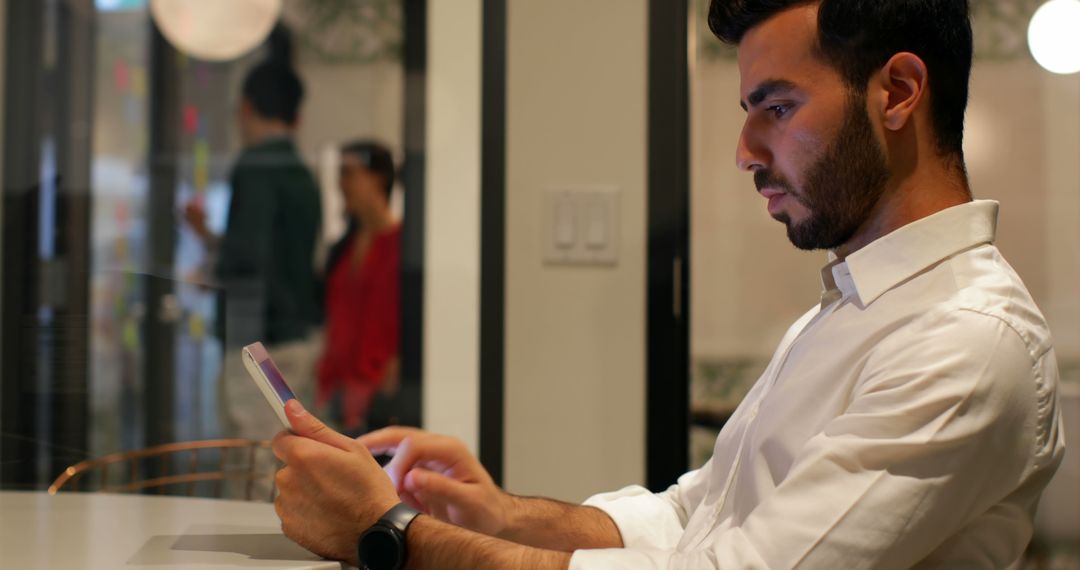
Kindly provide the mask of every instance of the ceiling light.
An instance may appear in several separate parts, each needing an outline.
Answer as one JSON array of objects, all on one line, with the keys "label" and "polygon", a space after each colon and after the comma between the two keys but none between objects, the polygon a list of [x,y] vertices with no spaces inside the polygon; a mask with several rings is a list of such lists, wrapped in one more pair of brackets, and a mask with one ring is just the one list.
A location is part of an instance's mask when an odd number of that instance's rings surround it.
[{"label": "ceiling light", "polygon": [[1028,31],[1028,39],[1031,52],[1036,61],[1047,70],[1059,74],[1069,74],[1080,72],[1080,36],[1077,32],[1080,28],[1080,0],[1050,0],[1038,9],[1031,20]]},{"label": "ceiling light", "polygon": [[215,61],[235,59],[258,47],[267,37],[280,16],[282,5],[281,0],[150,0],[151,16],[167,40],[181,52],[199,59]]}]

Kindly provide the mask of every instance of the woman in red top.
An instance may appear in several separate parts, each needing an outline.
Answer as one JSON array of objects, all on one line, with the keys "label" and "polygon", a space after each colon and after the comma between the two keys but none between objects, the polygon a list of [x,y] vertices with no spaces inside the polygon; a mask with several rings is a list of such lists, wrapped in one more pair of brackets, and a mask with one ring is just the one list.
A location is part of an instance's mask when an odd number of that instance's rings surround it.
[{"label": "woman in red top", "polygon": [[371,399],[380,389],[389,395],[396,391],[399,380],[400,294],[400,225],[390,211],[389,201],[394,182],[395,167],[389,151],[379,143],[361,141],[341,147],[339,181],[350,223],[346,234],[331,251],[327,270],[325,351],[319,364],[317,406],[338,408],[340,417],[336,418],[345,432],[356,432],[364,429]]}]

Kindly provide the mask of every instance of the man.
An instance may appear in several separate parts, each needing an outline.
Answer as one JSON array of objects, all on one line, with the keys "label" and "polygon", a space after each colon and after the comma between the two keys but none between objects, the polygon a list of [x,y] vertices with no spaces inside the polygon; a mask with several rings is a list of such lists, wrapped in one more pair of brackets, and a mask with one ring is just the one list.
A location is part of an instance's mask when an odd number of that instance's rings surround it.
[{"label": "man", "polygon": [[319,317],[318,296],[313,260],[321,216],[320,195],[313,177],[299,156],[293,140],[299,121],[299,110],[303,97],[303,85],[289,65],[271,61],[255,66],[244,80],[237,119],[244,149],[229,176],[232,192],[225,235],[216,237],[207,227],[202,209],[194,204],[188,207],[185,215],[193,229],[218,257],[215,272],[224,293],[218,305],[218,331],[226,350],[221,396],[224,427],[227,436],[262,440],[281,426],[246,373],[239,356],[240,347],[258,341],[267,345],[298,396],[310,399],[313,394],[313,369],[317,353],[309,338]]},{"label": "man", "polygon": [[[1019,558],[1031,536],[1035,503],[1064,453],[1056,395],[1057,371],[1046,325],[1022,283],[993,245],[997,203],[972,201],[962,160],[962,128],[973,47],[967,2],[956,0],[793,1],[771,0],[712,0],[709,25],[720,38],[739,46],[740,96],[747,115],[736,155],[739,166],[751,173],[771,215],[785,225],[791,241],[802,249],[829,249],[821,301],[791,327],[766,371],[720,434],[711,461],[661,494],[634,487],[594,497],[581,506],[509,495],[499,490],[464,446],[439,436],[401,429],[378,431],[354,441],[326,429],[294,402],[288,408],[295,434],[281,433],[273,449],[288,464],[278,475],[281,494],[276,504],[286,534],[317,553],[389,569],[399,556],[377,559],[379,537],[402,541],[408,568],[1004,568]],[[383,475],[368,451],[395,455]],[[427,513],[413,517],[398,499]]]}]

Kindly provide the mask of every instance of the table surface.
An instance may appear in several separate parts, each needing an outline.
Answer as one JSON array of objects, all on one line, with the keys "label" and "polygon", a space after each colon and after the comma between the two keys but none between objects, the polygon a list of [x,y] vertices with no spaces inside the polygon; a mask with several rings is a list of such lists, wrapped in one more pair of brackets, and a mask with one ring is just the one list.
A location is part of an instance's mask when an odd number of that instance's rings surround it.
[{"label": "table surface", "polygon": [[272,504],[179,497],[82,493],[61,493],[55,496],[37,492],[0,492],[0,564],[3,568],[36,569],[70,568],[97,569],[144,569],[196,568],[200,570],[263,568],[320,570],[341,570],[341,563],[323,560],[292,542],[282,532]]}]

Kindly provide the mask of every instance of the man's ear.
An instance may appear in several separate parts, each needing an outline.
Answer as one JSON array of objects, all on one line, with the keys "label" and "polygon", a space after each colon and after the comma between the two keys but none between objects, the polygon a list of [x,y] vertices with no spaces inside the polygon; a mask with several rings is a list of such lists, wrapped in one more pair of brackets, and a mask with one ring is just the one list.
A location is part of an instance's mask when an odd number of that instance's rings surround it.
[{"label": "man's ear", "polygon": [[880,109],[883,125],[887,130],[898,131],[908,124],[926,97],[928,86],[928,73],[926,65],[917,55],[907,52],[903,52],[894,55],[883,67],[876,77],[874,86],[883,96],[880,102]]}]

